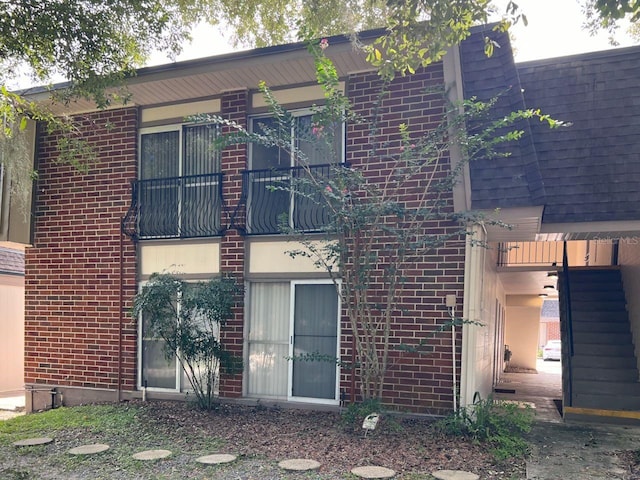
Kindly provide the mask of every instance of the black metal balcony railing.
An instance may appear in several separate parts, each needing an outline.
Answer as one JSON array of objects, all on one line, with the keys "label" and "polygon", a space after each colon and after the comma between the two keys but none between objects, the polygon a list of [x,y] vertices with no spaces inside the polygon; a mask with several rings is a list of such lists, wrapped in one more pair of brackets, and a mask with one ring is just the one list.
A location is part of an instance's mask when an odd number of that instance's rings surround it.
[{"label": "black metal balcony railing", "polygon": [[243,171],[243,200],[246,206],[246,224],[244,228],[247,234],[256,235],[281,233],[287,228],[308,232],[319,231],[329,220],[328,213],[324,205],[324,199],[317,186],[324,185],[331,175],[331,170],[335,165],[326,164],[327,165]]},{"label": "black metal balcony railing", "polygon": [[135,239],[187,238],[217,236],[223,233],[220,217],[223,202],[222,193],[222,174],[204,174],[179,177],[132,181],[132,203],[123,222],[123,232]]},{"label": "black metal balcony railing", "polygon": [[562,261],[563,249],[562,242],[552,241],[528,241],[524,242],[506,242],[500,244],[499,251],[498,266],[548,265],[549,266],[562,265]]}]

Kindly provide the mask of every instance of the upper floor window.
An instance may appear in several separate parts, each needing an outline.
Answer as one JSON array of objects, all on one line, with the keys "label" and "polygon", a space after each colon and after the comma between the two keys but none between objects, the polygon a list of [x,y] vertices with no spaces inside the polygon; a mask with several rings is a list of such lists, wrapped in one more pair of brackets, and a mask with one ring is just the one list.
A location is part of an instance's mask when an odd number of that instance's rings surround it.
[{"label": "upper floor window", "polygon": [[148,128],[140,132],[140,163],[137,193],[138,217],[138,230],[140,238],[198,237],[219,235],[221,230],[220,213],[222,201],[220,163],[219,155],[213,145],[217,135],[216,125],[182,125]]},{"label": "upper floor window", "polygon": [[250,144],[250,169],[245,173],[244,186],[247,197],[247,231],[251,234],[269,234],[281,232],[283,225],[297,230],[316,231],[328,222],[327,213],[323,207],[322,196],[307,183],[302,180],[311,176],[315,179],[329,178],[332,165],[344,162],[344,125],[340,124],[329,132],[322,127],[314,126],[312,116],[308,111],[295,114],[290,126],[283,128],[271,117],[255,117],[249,120],[250,127],[253,132],[268,132],[287,144],[287,149],[282,146],[255,144]]}]

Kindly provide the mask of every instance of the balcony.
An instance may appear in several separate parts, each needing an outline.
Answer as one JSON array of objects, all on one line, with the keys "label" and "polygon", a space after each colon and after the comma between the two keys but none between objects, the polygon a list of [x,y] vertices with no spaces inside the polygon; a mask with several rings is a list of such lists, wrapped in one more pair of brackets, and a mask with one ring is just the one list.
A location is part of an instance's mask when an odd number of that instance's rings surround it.
[{"label": "balcony", "polygon": [[209,237],[221,235],[224,230],[221,225],[222,193],[222,174],[203,174],[189,176],[132,181],[132,203],[123,221],[123,232],[136,240]]},{"label": "balcony", "polygon": [[[499,245],[498,267],[534,270],[545,270],[551,267],[558,267],[563,265],[563,255],[564,243],[560,241],[527,241],[523,242],[506,242]],[[603,239],[605,240],[579,240],[567,242],[567,255],[570,266],[605,266],[617,264],[617,249],[615,241]]]},{"label": "balcony", "polygon": [[303,167],[280,168],[243,171],[243,201],[246,206],[246,224],[244,228],[246,234],[253,235],[278,234],[291,229],[310,233],[320,231],[322,227],[328,223],[329,217],[324,205],[325,201],[317,186],[312,186],[311,182],[325,183],[331,176],[332,164]]}]

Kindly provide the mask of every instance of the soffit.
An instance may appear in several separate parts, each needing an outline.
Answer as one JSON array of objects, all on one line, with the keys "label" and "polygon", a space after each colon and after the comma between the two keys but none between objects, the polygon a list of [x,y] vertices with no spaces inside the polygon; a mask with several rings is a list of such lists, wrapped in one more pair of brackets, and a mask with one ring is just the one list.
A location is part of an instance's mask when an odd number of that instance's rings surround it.
[{"label": "soffit", "polygon": [[500,271],[498,274],[500,280],[507,295],[533,295],[546,294],[549,298],[553,299],[557,297],[558,293],[556,289],[551,290],[545,289],[545,285],[552,285],[555,287],[556,282],[548,277],[547,272],[554,270],[550,266],[545,269],[520,271]]},{"label": "soffit", "polygon": [[[487,211],[482,212],[486,220],[485,225],[488,241],[497,242],[522,241],[534,241],[540,230],[543,211],[542,205],[535,207],[507,208]],[[495,225],[489,225],[498,221],[501,224]]]},{"label": "soffit", "polygon": [[632,237],[636,238],[640,237],[640,221],[612,221],[610,222],[580,222],[570,223],[542,224],[540,232],[535,239],[539,241],[599,240],[627,238]]},{"label": "soffit", "polygon": [[[257,89],[262,80],[273,90],[281,87],[316,83],[314,59],[301,43],[277,47],[271,47],[140,69],[134,76],[126,80],[126,85],[131,97],[128,105],[143,106],[164,105],[189,100],[215,97],[226,91]],[[344,36],[331,39],[327,55],[333,61],[340,76],[344,77],[351,73],[372,70],[371,66],[366,61],[366,53],[355,49]],[[69,105],[52,107],[55,112],[78,113],[96,110],[94,104],[86,100],[76,100]],[[48,91],[36,88],[24,93],[27,97],[40,101],[47,101]],[[56,87],[63,88],[64,84]]]}]

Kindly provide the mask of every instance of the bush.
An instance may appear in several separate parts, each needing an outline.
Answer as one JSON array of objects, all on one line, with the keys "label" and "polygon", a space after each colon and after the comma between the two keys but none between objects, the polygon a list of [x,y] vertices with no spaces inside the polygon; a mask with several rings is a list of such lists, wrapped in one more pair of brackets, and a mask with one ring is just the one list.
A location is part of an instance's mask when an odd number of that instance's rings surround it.
[{"label": "bush", "polygon": [[488,444],[495,460],[499,462],[515,457],[521,457],[527,454],[529,450],[529,446],[522,435],[530,431],[533,421],[533,413],[530,407],[523,408],[515,403],[496,401],[490,396],[484,400],[476,393],[473,405],[467,408],[463,407],[456,412],[437,423],[437,429],[448,435],[465,436],[475,441]]},{"label": "bush", "polygon": [[177,359],[191,386],[199,407],[210,410],[214,405],[216,382],[221,371],[232,374],[242,371],[242,360],[235,357],[224,348],[219,335],[220,327],[233,316],[233,310],[242,299],[242,287],[231,277],[226,275],[206,281],[196,282],[188,282],[175,275],[154,273],[133,300],[132,316],[143,321],[149,335],[164,340],[164,353],[167,360]]},{"label": "bush", "polygon": [[365,418],[372,413],[380,413],[382,408],[381,403],[379,399],[367,399],[362,402],[351,403],[342,413],[340,422],[345,430],[354,431],[362,431],[362,424]]}]

